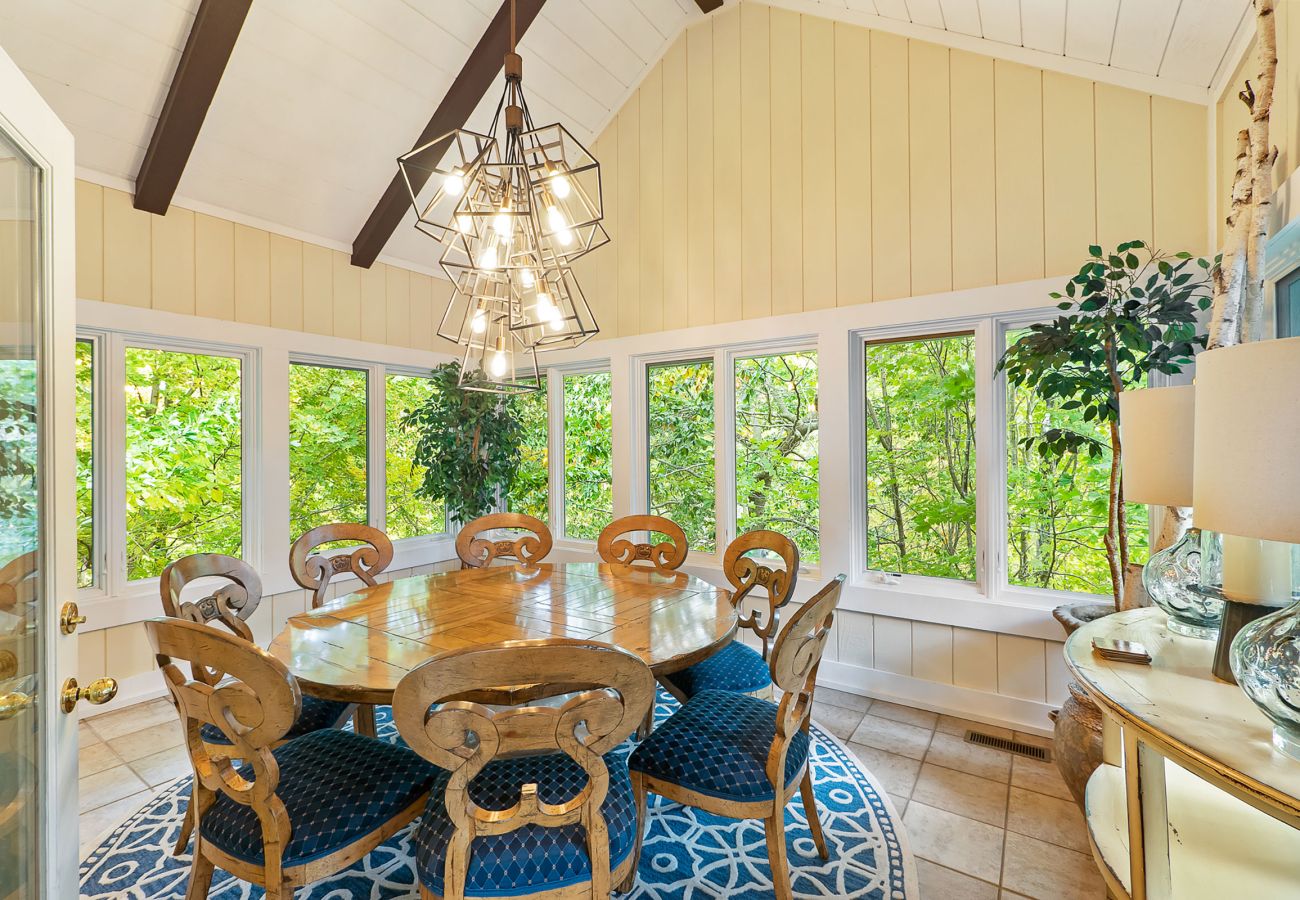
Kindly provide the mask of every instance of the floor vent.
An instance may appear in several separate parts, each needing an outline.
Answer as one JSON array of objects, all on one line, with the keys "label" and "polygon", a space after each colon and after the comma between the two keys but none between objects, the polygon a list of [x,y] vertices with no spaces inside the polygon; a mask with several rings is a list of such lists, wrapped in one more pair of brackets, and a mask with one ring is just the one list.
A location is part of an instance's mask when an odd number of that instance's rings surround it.
[{"label": "floor vent", "polygon": [[986,747],[1045,762],[1051,761],[1051,752],[1046,748],[1010,739],[995,736],[972,730],[966,732],[965,741],[980,746]]}]

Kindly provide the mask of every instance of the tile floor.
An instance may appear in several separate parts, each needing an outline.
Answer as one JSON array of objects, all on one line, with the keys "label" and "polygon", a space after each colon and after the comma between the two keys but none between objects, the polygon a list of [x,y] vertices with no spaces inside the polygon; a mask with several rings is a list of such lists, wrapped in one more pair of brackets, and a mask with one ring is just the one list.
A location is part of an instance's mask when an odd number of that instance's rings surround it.
[{"label": "tile floor", "polygon": [[[1048,900],[1093,900],[1106,894],[1089,852],[1084,821],[1053,766],[964,743],[964,732],[974,723],[909,707],[821,688],[813,717],[828,730],[843,739],[888,792],[903,819],[918,865],[922,900],[1016,900],[1027,897]],[[98,838],[144,804],[160,786],[189,770],[180,727],[168,701],[158,700],[89,719],[81,724],[80,837],[83,856]],[[984,731],[1011,738],[1012,731],[979,726]],[[1043,741],[1035,736],[1017,734],[1020,739]]]}]

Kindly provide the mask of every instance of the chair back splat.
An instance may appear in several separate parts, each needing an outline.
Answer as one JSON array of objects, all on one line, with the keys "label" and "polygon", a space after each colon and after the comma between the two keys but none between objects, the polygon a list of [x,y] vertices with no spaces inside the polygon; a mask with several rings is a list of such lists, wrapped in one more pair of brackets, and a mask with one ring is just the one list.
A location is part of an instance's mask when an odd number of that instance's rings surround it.
[{"label": "chair back splat", "polygon": [[[651,515],[634,515],[617,519],[603,529],[599,536],[597,548],[599,555],[604,562],[617,566],[631,566],[641,561],[648,562],[654,570],[662,572],[674,571],[684,563],[688,553],[688,545],[686,535],[681,527],[667,518]],[[621,537],[631,532],[645,532],[649,535],[658,534],[666,536],[669,540],[652,543],[635,543]]]},{"label": "chair back splat", "polygon": [[[376,586],[376,577],[392,563],[394,553],[392,543],[386,534],[378,529],[358,523],[332,523],[311,529],[296,540],[291,548],[290,561],[291,572],[296,583],[312,592],[312,607],[316,608],[324,604],[330,580],[337,576],[347,574],[356,575],[366,586]],[[349,553],[312,554],[313,550],[323,544],[338,541],[357,541],[363,544]]]},{"label": "chair back splat", "polygon": [[[551,551],[553,544],[552,536],[546,525],[538,519],[524,514],[504,512],[486,515],[473,520],[464,526],[457,535],[455,547],[463,568],[481,568],[491,565],[494,560],[501,558],[514,559],[526,566],[540,561]],[[508,529],[528,532],[517,536],[494,538],[480,535],[499,529]]]},{"label": "chair back splat", "polygon": [[[724,574],[733,587],[732,601],[739,615],[738,625],[751,631],[761,639],[763,659],[768,659],[772,640],[779,630],[780,611],[790,600],[793,595],[798,575],[800,557],[798,548],[791,539],[777,532],[766,530],[755,530],[739,536],[726,548],[723,564]],[[750,595],[760,588],[767,593],[766,608],[755,608],[746,613],[742,607]],[[756,550],[774,554],[784,563],[784,569],[772,569],[761,560],[745,555]]]},{"label": "chair back splat", "polygon": [[[235,635],[248,641],[253,641],[253,634],[247,623],[260,604],[262,597],[262,584],[257,572],[243,560],[222,554],[194,554],[172,562],[164,570],[160,579],[160,588],[162,607],[165,615],[201,624],[220,624]],[[193,600],[183,600],[182,595],[187,585],[201,578],[220,578],[224,582],[203,597]]]}]

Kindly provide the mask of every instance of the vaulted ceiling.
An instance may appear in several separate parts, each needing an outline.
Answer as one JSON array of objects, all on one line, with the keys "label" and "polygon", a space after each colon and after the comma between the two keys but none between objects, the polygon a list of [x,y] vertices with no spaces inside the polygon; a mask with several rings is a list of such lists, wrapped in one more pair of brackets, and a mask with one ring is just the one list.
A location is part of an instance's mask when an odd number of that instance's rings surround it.
[{"label": "vaulted ceiling", "polygon": [[[181,205],[227,213],[348,249],[395,173],[395,157],[411,148],[494,17],[502,0],[254,0],[175,193]],[[910,35],[1000,55],[1012,50],[1089,68],[1097,79],[1137,77],[1149,80],[1153,92],[1203,99],[1244,27],[1250,0],[769,0],[778,5]],[[79,164],[91,177],[128,188],[138,175],[201,0],[6,0],[0,6],[0,43],[74,132]],[[520,42],[530,106],[537,122],[563,121],[580,140],[592,141],[684,27],[704,16],[698,0],[548,0]],[[431,270],[434,256],[427,238],[400,225],[381,258]],[[495,82],[469,119],[469,126],[485,129],[500,95]]]}]

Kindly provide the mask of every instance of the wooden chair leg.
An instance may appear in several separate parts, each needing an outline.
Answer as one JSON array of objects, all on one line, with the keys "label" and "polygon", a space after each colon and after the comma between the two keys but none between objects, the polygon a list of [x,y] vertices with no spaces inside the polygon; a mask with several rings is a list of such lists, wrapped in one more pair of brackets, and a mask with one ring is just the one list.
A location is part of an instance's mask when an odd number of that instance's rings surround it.
[{"label": "wooden chair leg", "polygon": [[765,828],[775,900],[792,900],[792,892],[788,859],[787,855],[783,808],[778,808],[773,816],[765,820]]},{"label": "wooden chair leg", "polygon": [[636,736],[636,741],[644,741],[649,737],[653,729],[655,710],[653,703],[637,731]]},{"label": "wooden chair leg", "polygon": [[632,862],[628,874],[618,887],[620,892],[629,892],[635,886],[644,837],[647,827],[647,792],[642,774],[638,772],[632,772],[631,777],[636,809],[636,823],[637,831],[632,854]]},{"label": "wooden chair leg", "polygon": [[192,790],[191,795],[178,837],[172,855],[178,857],[184,854],[188,846],[194,829],[195,807],[195,798]]},{"label": "wooden chair leg", "polygon": [[822,826],[820,822],[813,785],[811,778],[811,768],[809,767],[805,772],[801,785],[801,795],[807,820],[820,857],[824,860],[829,859],[829,853]]},{"label": "wooden chair leg", "polygon": [[368,737],[377,737],[377,729],[374,706],[367,704],[357,705],[353,715],[355,732]]},{"label": "wooden chair leg", "polygon": [[191,871],[186,894],[186,900],[204,900],[208,897],[214,873],[214,865],[203,853],[202,843],[201,839],[196,839]]}]

